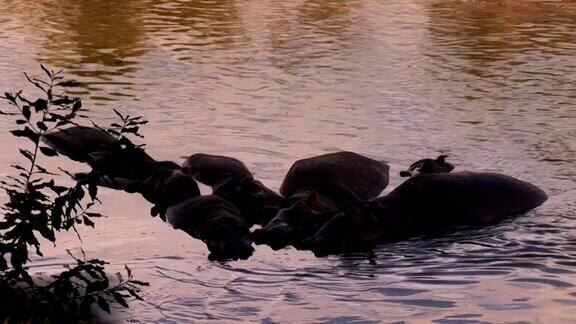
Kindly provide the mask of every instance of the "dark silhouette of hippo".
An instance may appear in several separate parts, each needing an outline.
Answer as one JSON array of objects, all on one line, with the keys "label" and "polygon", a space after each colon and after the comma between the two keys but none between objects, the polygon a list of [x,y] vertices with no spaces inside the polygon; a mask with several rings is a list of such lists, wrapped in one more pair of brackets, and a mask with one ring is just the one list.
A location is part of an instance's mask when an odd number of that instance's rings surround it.
[{"label": "dark silhouette of hippo", "polygon": [[279,191],[287,198],[284,206],[272,220],[261,229],[256,230],[251,234],[256,244],[268,244],[274,249],[279,249],[289,245],[293,245],[315,233],[329,218],[332,213],[348,203],[375,198],[384,190],[388,183],[388,177],[389,167],[384,163],[360,155],[352,152],[337,152],[300,160],[294,163],[288,172]]},{"label": "dark silhouette of hippo", "polygon": [[[133,192],[148,178],[160,168],[172,168],[175,164],[171,162],[160,162],[155,160],[145,152],[142,148],[135,145],[125,138],[118,140],[102,129],[82,126],[74,126],[64,129],[46,133],[42,138],[45,143],[60,153],[76,161],[86,163],[99,174],[98,185]],[[87,174],[77,174],[80,179]]]},{"label": "dark silhouette of hippo", "polygon": [[301,248],[313,250],[316,255],[322,255],[352,250],[370,248],[379,242],[400,240],[413,235],[431,234],[460,226],[481,226],[495,223],[503,219],[529,210],[541,205],[547,199],[547,195],[539,188],[531,184],[503,174],[491,173],[457,172],[459,173],[448,173],[425,174],[409,179],[389,194],[374,200],[351,205],[336,213],[314,236],[302,243]]},{"label": "dark silhouette of hippo", "polygon": [[266,208],[279,205],[284,201],[282,197],[267,187],[261,182],[255,179],[252,173],[245,164],[234,158],[223,156],[199,153],[191,156],[183,163],[183,171],[192,176],[198,181],[206,185],[211,186],[213,190],[213,194],[221,197],[236,206],[249,224],[262,224],[268,222],[270,211]]},{"label": "dark silhouette of hippo", "polygon": [[218,196],[228,201],[238,208],[245,219],[250,225],[258,224],[260,225],[268,223],[271,218],[275,216],[277,208],[284,202],[284,198],[272,190],[268,188],[261,182],[250,177],[240,177],[238,178],[233,178],[214,188],[213,194]]},{"label": "dark silhouette of hippo", "polygon": [[100,128],[81,126],[73,126],[67,128],[49,132],[42,136],[42,141],[60,153],[75,161],[86,163],[90,163],[93,159],[92,153],[97,152],[102,152],[107,151],[118,144],[116,138]]},{"label": "dark silhouette of hippo", "polygon": [[217,187],[229,180],[235,178],[245,178],[243,177],[253,178],[253,175],[244,163],[237,159],[225,156],[215,155],[200,153],[196,153],[186,159],[182,166],[185,172],[193,177],[197,181],[213,188]]},{"label": "dark silhouette of hippo", "polygon": [[450,173],[454,169],[454,165],[450,163],[446,162],[447,155],[441,155],[434,159],[422,159],[414,163],[405,171],[401,171],[399,175],[402,177],[407,177],[416,176],[420,174],[445,173]]},{"label": "dark silhouette of hippo", "polygon": [[159,215],[162,220],[165,220],[166,209],[187,199],[200,196],[200,191],[196,182],[188,175],[182,172],[178,165],[174,164],[161,167],[148,178],[141,183],[135,191],[141,194],[143,197],[154,205],[151,210],[151,214],[155,216]]},{"label": "dark silhouette of hippo", "polygon": [[193,237],[202,240],[207,246],[210,252],[208,258],[213,261],[223,261],[249,258],[253,252],[252,242],[249,236],[249,225],[245,222],[240,213],[232,204],[217,196],[212,195],[208,196],[201,196],[188,199],[168,208],[166,214],[167,221],[175,228],[182,230]]}]

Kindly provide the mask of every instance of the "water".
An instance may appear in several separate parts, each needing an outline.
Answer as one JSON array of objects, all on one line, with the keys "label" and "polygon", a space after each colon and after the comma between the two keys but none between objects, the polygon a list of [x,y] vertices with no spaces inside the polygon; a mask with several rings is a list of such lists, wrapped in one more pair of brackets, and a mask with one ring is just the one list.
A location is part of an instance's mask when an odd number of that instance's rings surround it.
[{"label": "water", "polygon": [[[89,256],[105,258],[118,268],[127,263],[140,279],[152,282],[142,301],[106,320],[113,321],[181,323],[214,321],[311,322],[434,322],[443,323],[528,322],[558,323],[576,321],[576,3],[572,1],[340,0],[219,0],[173,1],[169,0],[51,1],[1,0],[0,5],[0,90],[14,90],[25,86],[22,72],[39,73],[39,63],[63,69],[82,86],[66,90],[82,97],[92,116],[100,122],[111,121],[113,107],[144,116],[152,122],[144,131],[149,152],[157,158],[175,160],[195,152],[224,154],[242,159],[267,186],[277,189],[287,169],[295,159],[337,150],[351,150],[390,162],[393,173],[391,189],[402,182],[396,173],[418,158],[448,153],[458,169],[500,171],[532,182],[549,192],[551,199],[536,211],[494,227],[437,238],[380,246],[373,255],[346,255],[317,259],[310,253],[286,249],[276,252],[261,246],[249,261],[208,263],[205,246],[148,215],[149,205],[137,196],[102,190],[103,212],[110,216],[97,224],[96,230],[83,230],[83,246]],[[48,258],[33,264],[38,271],[51,272],[72,260],[59,250],[48,250]],[[0,136],[0,171],[19,159],[10,136]],[[79,244],[74,235],[60,235],[59,246],[72,248]],[[81,166],[53,159],[52,165]],[[8,130],[8,121],[0,120],[1,130]]]}]

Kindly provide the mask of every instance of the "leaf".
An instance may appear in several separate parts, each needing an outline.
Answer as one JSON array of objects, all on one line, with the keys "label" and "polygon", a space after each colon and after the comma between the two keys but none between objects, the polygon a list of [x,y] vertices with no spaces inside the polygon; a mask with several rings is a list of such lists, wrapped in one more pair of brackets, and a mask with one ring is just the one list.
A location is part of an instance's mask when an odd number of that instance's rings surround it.
[{"label": "leaf", "polygon": [[13,130],[9,132],[15,136],[20,137],[24,137],[28,138],[35,143],[39,143],[38,142],[40,138],[40,135],[35,132],[27,126],[24,129],[20,130]]},{"label": "leaf", "polygon": [[128,117],[127,115],[126,117],[121,114],[117,109],[113,109],[114,112],[121,120],[126,121]]},{"label": "leaf", "polygon": [[126,308],[128,308],[129,307],[124,298],[120,293],[114,292],[113,291],[112,295],[117,303],[121,305]]},{"label": "leaf", "polygon": [[46,92],[46,89],[39,84],[39,83],[35,81],[31,78],[29,77],[27,73],[24,73],[25,76],[27,80],[35,86],[40,89],[44,92]]},{"label": "leaf", "polygon": [[45,99],[38,99],[33,103],[34,109],[35,107],[36,112],[45,111],[43,110],[47,109],[48,103]]},{"label": "leaf", "polygon": [[127,290],[129,294],[133,297],[138,300],[143,300],[142,298],[134,289],[126,288],[126,292]]},{"label": "leaf", "polygon": [[132,276],[132,272],[130,268],[126,265],[125,264],[125,269],[128,276],[130,279]]},{"label": "leaf", "polygon": [[80,100],[75,100],[77,101],[73,104],[72,111],[74,113],[81,109],[82,105],[82,104]]},{"label": "leaf", "polygon": [[98,301],[98,306],[104,311],[108,313],[110,313],[110,309],[109,304],[103,297],[99,296],[98,295],[97,303]]},{"label": "leaf", "polygon": [[147,282],[140,281],[136,280],[130,280],[130,283],[141,286],[148,286],[151,285]]},{"label": "leaf", "polygon": [[40,64],[40,65],[42,69],[47,75],[50,79],[51,78],[53,77],[53,73],[50,72],[44,65]]},{"label": "leaf", "polygon": [[27,150],[23,149],[19,149],[19,150],[21,154],[32,162],[34,159],[34,158],[31,152]]},{"label": "leaf", "polygon": [[58,106],[62,106],[70,104],[76,101],[77,99],[70,98],[66,96],[54,100],[53,99],[52,104]]},{"label": "leaf", "polygon": [[30,106],[26,105],[22,107],[22,114],[25,118],[26,120],[30,120],[31,116],[31,111]]},{"label": "leaf", "polygon": [[4,98],[8,100],[13,103],[17,102],[16,101],[16,97],[10,93],[9,92],[5,92],[4,94]]},{"label": "leaf", "polygon": [[95,200],[97,196],[98,188],[95,182],[90,182],[88,186],[88,191],[90,196],[92,200]]},{"label": "leaf", "polygon": [[50,157],[57,156],[59,156],[58,155],[57,151],[51,148],[47,147],[39,147],[40,151],[45,155]]},{"label": "leaf", "polygon": [[38,229],[38,230],[42,236],[51,242],[55,242],[55,232],[47,227],[42,227]]},{"label": "leaf", "polygon": [[47,131],[48,129],[48,128],[44,122],[39,121],[38,123],[37,121],[37,127],[43,131]]},{"label": "leaf", "polygon": [[84,216],[83,219],[85,225],[88,226],[95,228],[93,227],[95,227],[95,223],[88,218],[89,217]]}]

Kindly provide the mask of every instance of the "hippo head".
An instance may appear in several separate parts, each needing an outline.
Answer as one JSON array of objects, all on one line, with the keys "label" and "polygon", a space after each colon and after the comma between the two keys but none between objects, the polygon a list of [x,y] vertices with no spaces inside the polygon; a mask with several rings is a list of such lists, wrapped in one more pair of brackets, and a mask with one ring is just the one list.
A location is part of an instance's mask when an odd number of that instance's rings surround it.
[{"label": "hippo head", "polygon": [[262,224],[267,222],[275,213],[271,215],[270,209],[280,205],[284,200],[284,198],[262,184],[262,182],[256,180],[250,176],[235,178],[230,179],[221,185],[215,188],[213,194],[223,198],[231,203],[239,209],[250,224]]},{"label": "hippo head", "polygon": [[301,243],[301,248],[311,250],[318,256],[321,256],[343,252],[367,249],[371,248],[381,239],[384,234],[385,230],[384,224],[377,218],[376,210],[369,201],[348,206],[337,212],[312,236]]},{"label": "hippo head", "polygon": [[187,200],[175,206],[169,208],[167,212],[167,217],[168,221],[174,228],[182,230],[191,236],[202,240],[206,245],[210,253],[208,257],[210,261],[221,261],[243,259],[249,258],[252,254],[254,250],[251,239],[249,237],[249,230],[248,226],[242,219],[238,210],[232,205],[218,197],[214,196],[199,196]]},{"label": "hippo head", "polygon": [[246,259],[250,257],[255,249],[252,246],[252,241],[249,237],[248,227],[246,225],[237,214],[233,213],[228,214],[225,212],[217,216],[211,217],[195,231],[200,239],[206,244],[210,253],[207,258],[212,261],[222,261],[240,259]]},{"label": "hippo head", "polygon": [[263,228],[255,230],[252,234],[252,238],[256,244],[266,244],[276,251],[289,245],[297,246],[303,239],[313,234],[328,218],[328,214],[325,209],[320,203],[316,193],[312,193],[305,199],[288,200],[285,208],[281,208],[273,219],[266,224]]},{"label": "hippo head", "polygon": [[164,221],[164,215],[167,208],[189,198],[199,196],[200,192],[197,184],[193,179],[179,170],[168,167],[160,167],[160,169],[143,182],[138,191],[141,193],[144,198],[155,205],[152,209],[152,216],[159,215]]}]

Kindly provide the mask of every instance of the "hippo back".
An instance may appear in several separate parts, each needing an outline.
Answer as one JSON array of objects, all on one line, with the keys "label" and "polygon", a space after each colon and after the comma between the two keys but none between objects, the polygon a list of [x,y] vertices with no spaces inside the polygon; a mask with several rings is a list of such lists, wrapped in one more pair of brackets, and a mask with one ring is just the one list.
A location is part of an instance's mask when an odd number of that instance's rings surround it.
[{"label": "hippo back", "polygon": [[457,225],[483,224],[497,221],[503,218],[529,210],[541,205],[547,199],[547,195],[539,188],[527,182],[505,175],[496,173],[458,172],[449,174],[445,173],[427,174],[409,179],[398,187],[387,196],[379,199],[381,204],[388,206],[389,211],[394,214],[401,215],[408,222],[416,222],[423,225],[432,225],[437,224],[441,226],[450,223]]},{"label": "hippo back", "polygon": [[91,159],[90,154],[97,152],[101,152],[109,150],[116,142],[115,138],[106,132],[98,128],[81,126],[74,126],[68,128],[49,132],[43,135],[42,141],[60,153],[78,162],[87,162]]},{"label": "hippo back", "polygon": [[223,156],[200,153],[196,153],[187,158],[183,165],[185,172],[191,175],[199,182],[212,187],[215,187],[232,178],[249,177],[253,177],[251,172],[244,163],[234,158]]},{"label": "hippo back", "polygon": [[343,152],[331,153],[296,161],[286,175],[280,189],[280,193],[285,197],[289,197],[303,190],[317,190],[322,188],[339,187],[347,190],[358,198],[363,200],[372,199],[380,195],[387,185],[389,180],[389,167],[385,163],[371,159],[355,153],[343,151]]}]

